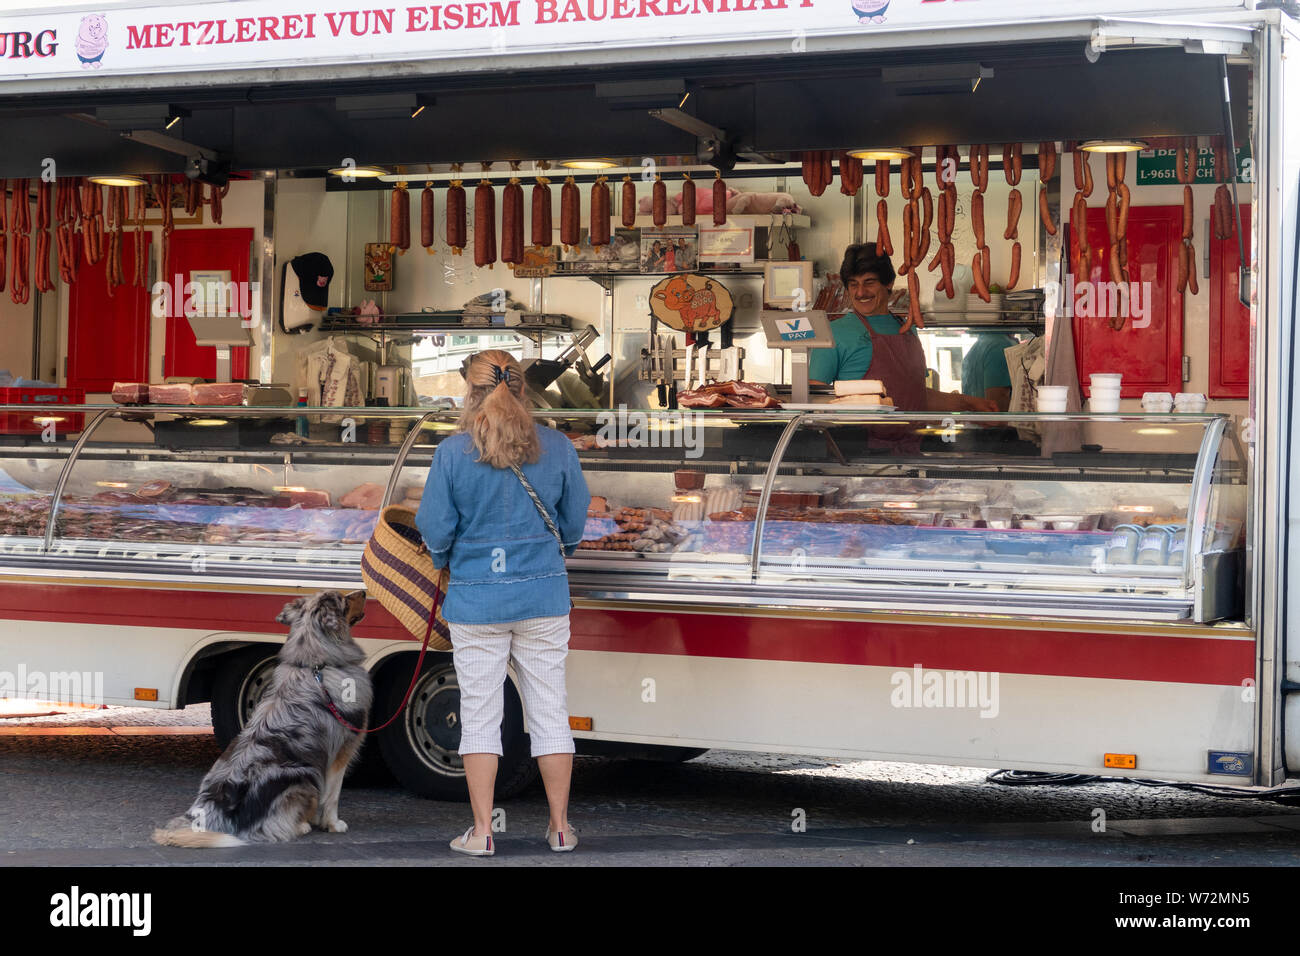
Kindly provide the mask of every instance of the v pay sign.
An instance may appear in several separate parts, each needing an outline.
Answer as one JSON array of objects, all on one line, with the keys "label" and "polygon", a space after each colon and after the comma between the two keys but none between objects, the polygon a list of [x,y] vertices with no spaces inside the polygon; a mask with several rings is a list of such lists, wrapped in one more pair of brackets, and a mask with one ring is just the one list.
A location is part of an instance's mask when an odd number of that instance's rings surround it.
[{"label": "v pay sign", "polygon": [[810,320],[805,316],[797,316],[787,319],[777,319],[776,324],[779,336],[784,341],[799,341],[814,337],[814,331]]}]

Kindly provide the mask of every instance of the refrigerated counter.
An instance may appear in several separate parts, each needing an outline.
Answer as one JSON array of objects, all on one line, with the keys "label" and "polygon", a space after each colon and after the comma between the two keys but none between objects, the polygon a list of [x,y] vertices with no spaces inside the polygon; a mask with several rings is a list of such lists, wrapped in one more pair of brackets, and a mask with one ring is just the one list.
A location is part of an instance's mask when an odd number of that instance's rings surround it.
[{"label": "refrigerated counter", "polygon": [[[594,499],[582,544],[569,562],[575,599],[697,605],[879,609],[997,615],[1207,622],[1240,618],[1245,562],[1246,463],[1230,419],[1211,415],[904,415],[848,411],[624,412],[538,412],[538,420],[572,437]],[[0,574],[257,582],[328,587],[359,585],[359,557],[384,501],[416,507],[435,445],[456,428],[456,416],[413,409],[286,409],[68,406],[58,414],[85,413],[85,430],[62,441],[14,439],[0,447]],[[298,428],[299,415],[318,427]]]}]

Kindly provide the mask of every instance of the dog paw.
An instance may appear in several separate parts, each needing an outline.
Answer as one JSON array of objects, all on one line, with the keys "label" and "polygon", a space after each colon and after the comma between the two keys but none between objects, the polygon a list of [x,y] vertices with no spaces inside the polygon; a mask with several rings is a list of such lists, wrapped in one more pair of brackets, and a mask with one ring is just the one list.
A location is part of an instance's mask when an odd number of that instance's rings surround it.
[{"label": "dog paw", "polygon": [[310,833],[312,827],[310,823],[305,820],[298,825],[298,835],[301,836]]},{"label": "dog paw", "polygon": [[346,823],[339,819],[327,822],[323,828],[328,832],[339,833],[344,833],[348,831],[348,827]]}]

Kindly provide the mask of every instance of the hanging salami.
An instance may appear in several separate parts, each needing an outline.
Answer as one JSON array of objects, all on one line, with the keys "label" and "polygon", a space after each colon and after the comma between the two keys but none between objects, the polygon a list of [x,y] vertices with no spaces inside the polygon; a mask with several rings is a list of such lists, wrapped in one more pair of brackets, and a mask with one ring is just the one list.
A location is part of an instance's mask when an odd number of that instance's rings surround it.
[{"label": "hanging salami", "polygon": [[[453,255],[461,256],[467,240],[467,201],[462,179],[456,178],[451,181],[448,190],[446,202],[446,241]],[[458,174],[462,169],[461,164],[453,164],[452,168],[453,174]]]},{"label": "hanging salami", "polygon": [[[503,190],[502,203],[502,225],[501,258],[504,263],[514,265],[522,262],[524,257],[524,232],[523,193],[519,178],[513,175]],[[512,164],[512,172],[518,172],[518,162]]]}]

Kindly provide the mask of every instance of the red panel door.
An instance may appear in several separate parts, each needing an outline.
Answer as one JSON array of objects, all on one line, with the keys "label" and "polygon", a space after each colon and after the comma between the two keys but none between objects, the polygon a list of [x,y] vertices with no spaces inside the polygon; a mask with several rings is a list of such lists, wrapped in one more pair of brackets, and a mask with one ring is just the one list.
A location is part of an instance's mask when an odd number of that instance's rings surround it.
[{"label": "red panel door", "polygon": [[[1208,394],[1210,398],[1248,399],[1251,368],[1251,347],[1252,333],[1249,308],[1241,304],[1238,297],[1240,259],[1236,234],[1230,239],[1210,239],[1210,284],[1209,379]],[[1241,237],[1248,263],[1251,253],[1251,208],[1245,205],[1240,211],[1244,227]]]},{"label": "red panel door", "polygon": [[[1089,208],[1087,227],[1092,257],[1085,277],[1076,276],[1073,300],[1076,355],[1081,386],[1085,395],[1090,394],[1090,374],[1100,372],[1123,374],[1121,396],[1138,399],[1145,391],[1178,392],[1182,387],[1183,323],[1182,298],[1176,290],[1177,243],[1181,241],[1182,206],[1135,207],[1131,209],[1128,230],[1128,270],[1144,311],[1150,303],[1145,325],[1128,317],[1119,330],[1111,328],[1113,297],[1109,295],[1108,240],[1104,207]],[[1077,249],[1072,224],[1072,244]]]},{"label": "red panel door", "polygon": [[[193,271],[229,271],[231,281],[245,285],[249,282],[250,250],[254,230],[246,228],[179,229],[170,235],[167,282],[175,284],[177,274],[182,289]],[[186,376],[214,378],[216,370],[216,351],[214,347],[197,345],[193,331],[182,311],[183,295],[168,314],[163,376]],[[232,348],[232,378],[237,380],[248,376],[248,347]]]},{"label": "red panel door", "polygon": [[[107,256],[94,265],[87,264],[83,254],[77,277],[70,285],[66,386],[93,392],[109,392],[115,382],[146,382],[149,376],[148,369],[151,301],[147,287],[130,285],[116,287],[110,297],[106,279]],[[122,248],[123,275],[130,277],[135,273],[135,242],[132,230],[123,235]],[[146,233],[146,282],[150,281],[148,270],[151,235]]]}]

